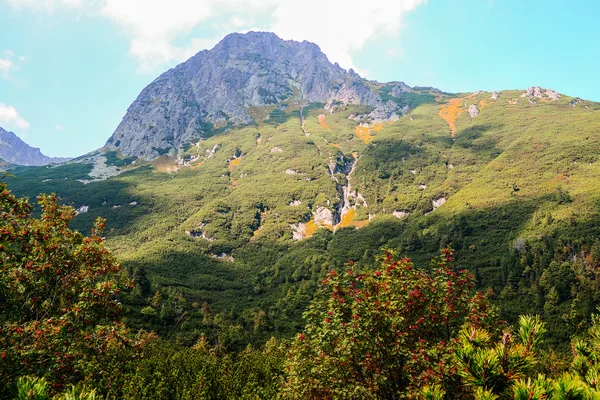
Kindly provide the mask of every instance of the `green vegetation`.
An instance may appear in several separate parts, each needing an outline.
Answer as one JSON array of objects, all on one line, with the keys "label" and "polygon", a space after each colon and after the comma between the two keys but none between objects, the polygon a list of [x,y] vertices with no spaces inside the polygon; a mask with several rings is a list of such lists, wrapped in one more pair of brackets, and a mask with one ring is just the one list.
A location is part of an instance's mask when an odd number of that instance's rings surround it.
[{"label": "green vegetation", "polygon": [[[39,196],[38,200],[42,213],[39,219],[31,216],[32,207],[27,200],[17,198],[0,182],[0,334],[0,396],[6,396],[16,378],[22,375],[39,375],[52,385],[52,391],[57,392],[67,384],[91,378],[99,384],[106,384],[105,368],[111,363],[117,365],[134,357],[142,342],[135,339],[119,321],[121,306],[119,301],[120,285],[107,277],[119,271],[120,266],[110,252],[105,248],[101,236],[104,223],[100,218],[95,224],[91,237],[85,237],[80,233],[69,229],[68,224],[75,213],[72,208],[59,205],[54,196]],[[46,390],[46,385],[38,380],[21,380],[18,398],[23,390]]]},{"label": "green vegetation", "polygon": [[389,252],[382,258],[377,271],[349,268],[339,273],[334,270],[323,281],[324,291],[317,296],[304,316],[307,322],[304,332],[298,335],[292,345],[287,363],[287,380],[283,397],[298,399],[303,398],[401,398],[420,391],[423,386],[442,382],[451,371],[447,362],[454,352],[453,342],[462,324],[469,323],[476,327],[489,326],[493,319],[486,301],[480,293],[474,296],[470,294],[473,278],[466,270],[455,270],[452,264],[453,254],[447,248],[437,261],[434,271],[429,274],[421,269],[415,269],[407,259],[399,259]]},{"label": "green vegetation", "polygon": [[106,161],[106,165],[110,166],[114,166],[121,167],[129,165],[138,158],[134,157],[125,157],[123,158],[119,157],[116,151],[109,151],[104,154],[107,159]]},{"label": "green vegetation", "polygon": [[[273,113],[272,123],[214,128],[182,155],[190,163],[173,173],[161,172],[161,165],[140,164],[116,177],[86,184],[91,164],[72,164],[56,167],[17,168],[10,171],[17,177],[5,178],[17,195],[34,198],[41,192],[56,192],[64,204],[89,207],[89,211],[73,217],[72,227],[87,233],[98,215],[107,219],[106,243],[123,264],[124,279],[134,279],[140,288],[123,295],[129,327],[156,331],[161,338],[191,347],[202,334],[211,346],[226,340],[231,351],[242,351],[249,342],[259,349],[270,337],[291,338],[302,329],[301,314],[311,302],[326,271],[343,267],[350,260],[375,269],[375,258],[384,246],[411,257],[417,265],[426,265],[438,249],[452,244],[458,261],[475,275],[475,285],[498,307],[501,318],[515,324],[521,314],[538,314],[547,325],[546,343],[565,352],[572,336],[588,328],[584,322],[600,303],[598,292],[600,257],[600,188],[596,183],[600,173],[597,105],[570,107],[570,98],[531,104],[520,98],[520,91],[505,91],[495,103],[488,93],[459,98],[461,111],[476,103],[482,112],[472,119],[466,111],[457,116],[455,137],[438,111],[451,100],[448,94],[412,93],[425,100],[396,122],[371,128],[372,141],[367,145],[355,133],[357,122],[348,116],[365,114],[366,109],[350,105],[331,114],[315,103],[303,108],[304,127],[292,99],[285,110],[266,107],[261,118]],[[318,229],[312,237],[299,242],[293,241],[291,224],[307,223],[320,205],[333,211],[341,196],[328,171],[330,162],[353,159],[353,152],[360,158],[349,182],[365,197],[367,205],[357,210],[362,219],[373,218],[365,228]],[[403,220],[392,216],[394,211],[409,213]],[[434,211],[433,200],[448,200]],[[319,114],[325,115],[323,127],[318,120]],[[347,178],[338,173],[340,183]]]},{"label": "green vegetation", "polygon": [[[116,281],[127,280],[127,272],[119,277],[120,267],[101,239],[103,221],[98,221],[90,238],[67,228],[75,210],[58,204],[53,196],[39,196],[43,212],[40,219],[31,217],[31,206],[26,199],[15,198],[3,182],[0,186],[2,214],[0,221],[1,270],[0,303],[0,379],[0,398],[51,400],[142,399],[238,399],[243,398],[342,399],[406,398],[411,399],[598,399],[597,377],[600,370],[600,317],[593,315],[591,328],[572,341],[573,358],[561,364],[544,352],[545,324],[537,317],[523,316],[513,330],[498,320],[485,295],[471,292],[474,277],[468,271],[455,267],[453,251],[445,248],[429,268],[415,268],[408,260],[388,251],[379,259],[375,270],[350,261],[341,271],[331,270],[321,283],[321,287],[304,316],[307,324],[291,343],[271,338],[263,347],[234,350],[232,338],[240,330],[233,325],[221,331],[214,346],[202,334],[192,347],[157,340],[152,334],[133,337],[118,319],[120,298],[129,302],[147,290],[149,285],[142,271],[133,274],[136,282],[118,291]],[[152,308],[165,304],[158,291],[153,297]],[[203,305],[204,318],[213,319],[208,306]]]},{"label": "green vegetation", "polygon": [[435,103],[436,97],[428,91],[425,90],[418,92],[416,90],[411,92],[404,92],[398,97],[391,95],[392,86],[387,85],[380,88],[379,94],[384,102],[386,102],[390,100],[395,102],[401,106],[407,106],[411,109],[415,108],[422,104],[431,103]]}]

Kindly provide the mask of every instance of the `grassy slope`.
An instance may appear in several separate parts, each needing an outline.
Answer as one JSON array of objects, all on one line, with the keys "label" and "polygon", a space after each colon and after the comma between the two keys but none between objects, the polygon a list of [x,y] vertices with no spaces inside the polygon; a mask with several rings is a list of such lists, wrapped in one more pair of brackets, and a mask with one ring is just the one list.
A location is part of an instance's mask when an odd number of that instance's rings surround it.
[{"label": "grassy slope", "polygon": [[[207,301],[216,311],[244,324],[253,325],[261,309],[267,312],[259,324],[263,331],[292,332],[298,325],[298,318],[323,272],[350,259],[370,262],[383,244],[392,246],[425,264],[441,245],[452,244],[458,248],[459,260],[477,272],[482,287],[492,286],[499,293],[507,284],[510,272],[504,261],[518,237],[530,242],[550,237],[586,242],[598,236],[600,188],[596,183],[600,173],[597,156],[600,152],[600,112],[597,105],[570,107],[568,96],[556,102],[529,103],[516,92],[504,92],[495,102],[489,102],[490,92],[471,97],[456,95],[462,110],[471,103],[479,104],[482,113],[472,119],[466,111],[457,116],[454,139],[447,123],[438,113],[451,96],[441,96],[432,104],[430,96],[407,116],[370,133],[374,138],[368,145],[355,134],[356,122],[346,117],[361,110],[351,108],[327,115],[321,124],[317,117],[324,111],[317,106],[304,110],[308,138],[302,130],[298,112],[289,107],[286,122],[282,113],[264,109],[280,122],[231,129],[213,136],[188,149],[188,155],[201,157],[175,173],[160,172],[166,161],[135,169],[109,180],[85,185],[74,180],[83,178],[91,167],[79,164],[50,168],[20,168],[11,172],[19,177],[8,182],[15,193],[33,196],[38,192],[54,191],[75,207],[90,205],[90,211],[77,217],[73,224],[86,231],[97,214],[108,219],[108,242],[127,267],[145,266],[155,288],[170,288],[183,293],[190,303]],[[328,162],[340,152],[349,157],[354,151],[362,155],[351,183],[364,195],[369,207],[361,213],[377,215],[370,225],[362,229],[341,229],[333,235],[322,228],[314,238],[293,244],[289,224],[307,221],[315,207],[338,202],[336,187],[327,173]],[[191,307],[187,329],[203,329],[201,311]],[[204,224],[203,232],[215,241],[191,238],[184,231],[197,229]],[[403,222],[389,215],[398,209],[410,213]],[[216,260],[211,254],[233,254],[235,262]],[[434,200],[445,196],[447,202],[429,215]],[[211,158],[206,152],[216,145],[221,147]],[[293,199],[302,201],[302,206],[288,206]],[[509,105],[507,101],[517,98],[518,104]],[[294,175],[286,174],[287,168],[298,172]]]}]

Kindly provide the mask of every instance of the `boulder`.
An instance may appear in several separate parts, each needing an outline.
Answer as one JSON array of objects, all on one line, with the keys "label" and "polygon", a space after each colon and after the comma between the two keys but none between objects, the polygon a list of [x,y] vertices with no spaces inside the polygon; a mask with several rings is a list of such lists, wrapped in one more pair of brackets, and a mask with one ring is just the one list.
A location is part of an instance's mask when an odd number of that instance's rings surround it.
[{"label": "boulder", "polygon": [[472,118],[476,117],[479,113],[480,112],[476,105],[475,104],[471,104],[469,107],[468,111],[470,115]]},{"label": "boulder", "polygon": [[409,214],[408,212],[402,211],[395,211],[391,213],[393,214],[392,215],[399,219],[403,219],[407,217]]},{"label": "boulder", "polygon": [[446,198],[443,197],[435,200],[432,200],[432,203],[433,209],[437,209],[438,208],[446,202]]},{"label": "boulder", "polygon": [[558,93],[551,89],[547,89],[545,93],[549,98],[555,101],[559,99],[560,97],[560,95]]},{"label": "boulder", "polygon": [[317,225],[333,225],[333,215],[332,211],[325,207],[320,206],[322,207],[318,207],[314,214],[314,220]]},{"label": "boulder", "polygon": [[579,104],[583,102],[583,100],[579,98],[576,98],[572,100],[569,104],[571,107],[575,107]]}]

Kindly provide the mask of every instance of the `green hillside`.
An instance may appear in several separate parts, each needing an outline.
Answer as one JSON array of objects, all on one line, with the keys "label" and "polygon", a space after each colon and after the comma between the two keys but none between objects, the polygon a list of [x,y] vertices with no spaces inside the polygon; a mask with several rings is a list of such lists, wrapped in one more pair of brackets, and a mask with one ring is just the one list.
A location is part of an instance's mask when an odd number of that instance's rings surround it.
[{"label": "green hillside", "polygon": [[[124,270],[142,285],[130,300],[129,324],[155,329],[166,335],[177,335],[183,343],[194,343],[201,331],[211,334],[230,328],[233,342],[261,341],[274,334],[288,337],[302,327],[301,315],[326,271],[352,260],[371,263],[386,245],[424,265],[445,245],[455,247],[458,263],[475,272],[477,283],[501,308],[502,316],[512,321],[518,314],[537,312],[548,318],[552,340],[567,343],[569,326],[559,317],[574,305],[573,312],[588,315],[599,302],[596,291],[600,261],[600,185],[596,184],[600,176],[600,104],[589,102],[570,105],[573,98],[565,96],[556,101],[542,99],[532,104],[517,91],[504,91],[493,101],[489,92],[453,95],[422,89],[393,98],[382,84],[370,83],[385,99],[411,106],[411,111],[397,121],[364,126],[356,116],[368,110],[339,104],[332,115],[320,103],[301,108],[291,97],[286,105],[251,109],[256,125],[214,127],[206,139],[187,145],[179,161],[164,156],[149,164],[107,152],[103,166],[121,170],[119,175],[89,183],[92,161],[49,167],[21,167],[10,170],[9,186],[19,197],[54,192],[74,208],[90,207],[75,218],[74,227],[88,233],[97,215],[107,219],[106,242],[125,266]],[[336,209],[348,184],[362,196],[347,197],[347,212],[336,216]],[[334,227],[315,218],[319,210],[328,209],[340,222]],[[294,228],[302,224],[304,240],[293,240]],[[481,111],[473,119],[467,110],[472,103]],[[152,302],[158,295],[164,301]]]}]

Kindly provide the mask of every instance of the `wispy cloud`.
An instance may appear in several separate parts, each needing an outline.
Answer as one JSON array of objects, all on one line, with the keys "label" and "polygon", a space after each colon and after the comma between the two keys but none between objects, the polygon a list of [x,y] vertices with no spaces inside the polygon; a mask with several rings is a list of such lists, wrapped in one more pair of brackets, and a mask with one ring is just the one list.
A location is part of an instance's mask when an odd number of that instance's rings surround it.
[{"label": "wispy cloud", "polygon": [[0,103],[0,126],[7,129],[14,129],[21,133],[26,130],[28,130],[30,126],[29,122],[22,117],[14,106]]},{"label": "wispy cloud", "polygon": [[77,8],[83,6],[83,0],[8,0],[8,3],[12,6],[19,9],[26,8],[24,9],[41,10],[51,12],[58,8],[62,7]]},{"label": "wispy cloud", "polygon": [[0,78],[8,78],[11,72],[19,69],[21,65],[27,63],[27,58],[24,56],[15,57],[15,53],[11,50],[5,49],[0,56]]},{"label": "wispy cloud", "polygon": [[[274,32],[285,39],[306,40],[317,43],[333,62],[338,62],[345,68],[355,67],[354,56],[369,40],[396,35],[400,32],[405,15],[428,0],[304,0],[300,6],[297,0],[8,0],[15,7],[25,7],[36,10],[54,10],[60,6],[64,8],[82,8],[91,13],[101,15],[115,22],[129,40],[129,54],[137,59],[142,69],[149,70],[182,61],[198,51],[211,47],[224,35],[232,30],[245,31],[254,28]],[[212,27],[210,36],[193,36],[193,29],[205,26]]]},{"label": "wispy cloud", "polygon": [[14,64],[11,60],[3,58],[0,58],[0,76],[4,78],[7,77],[10,71],[15,68]]},{"label": "wispy cloud", "polygon": [[55,127],[55,131],[58,132],[63,132],[65,127],[64,126],[63,124],[56,124]]}]

